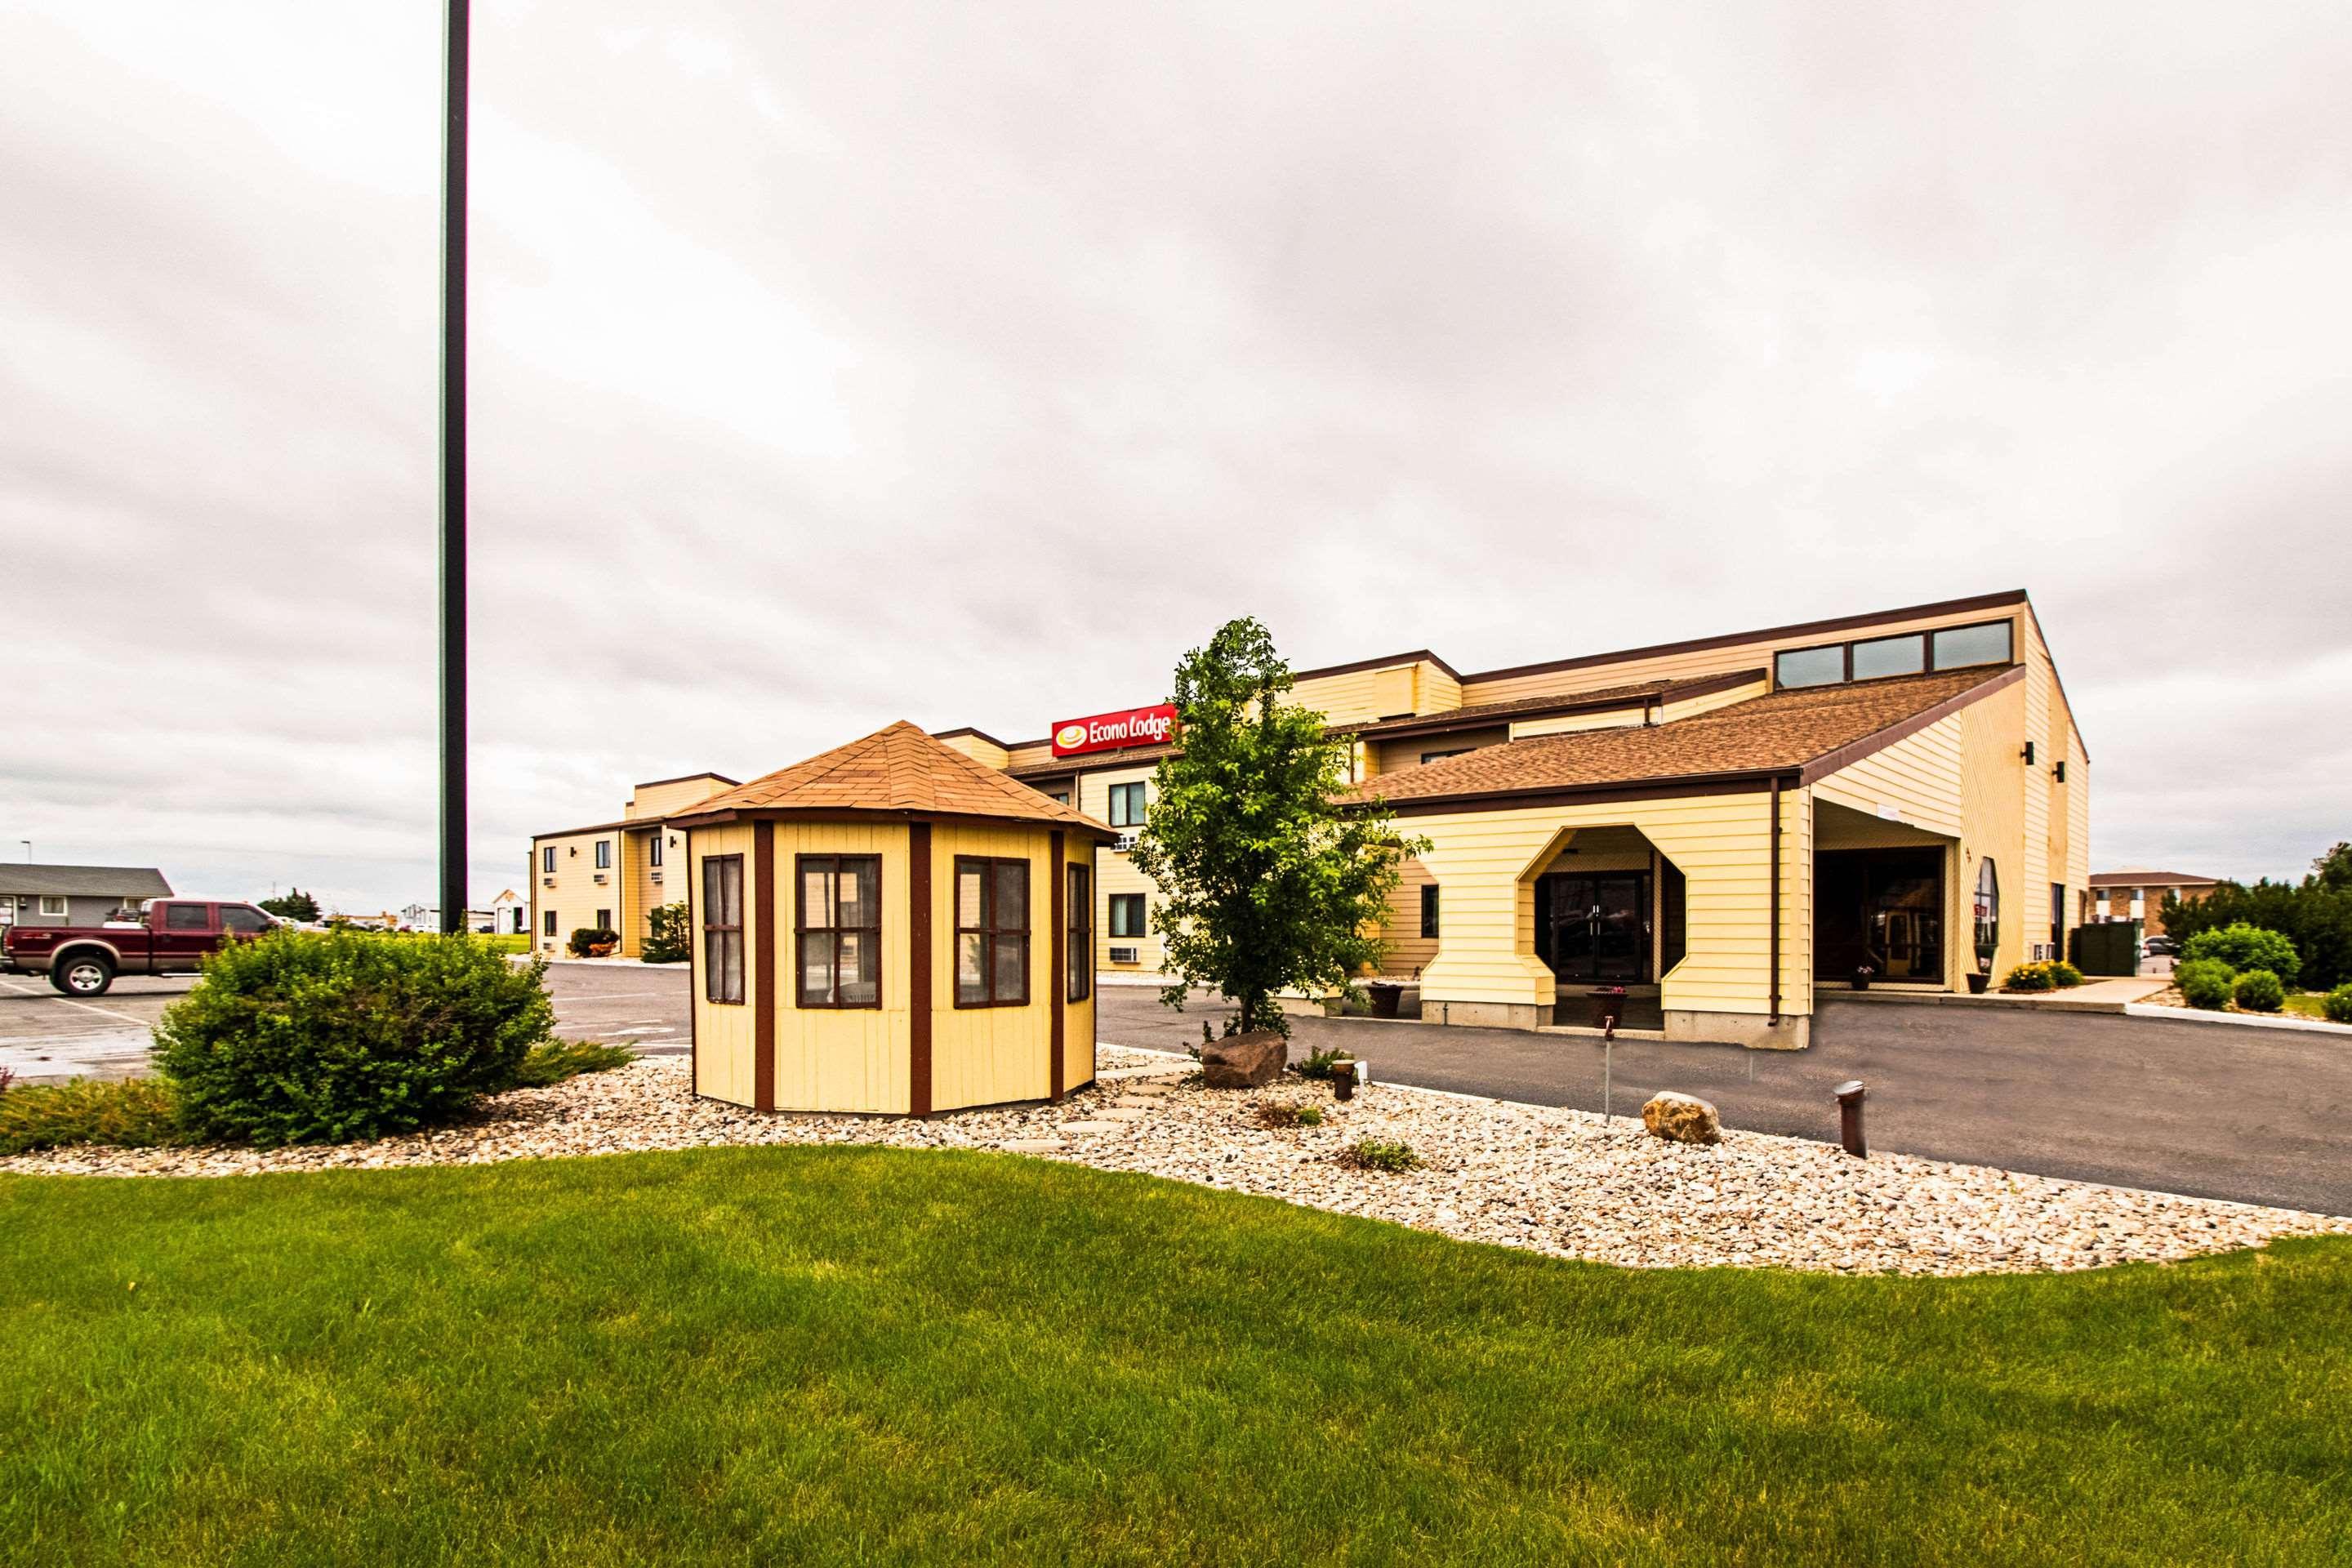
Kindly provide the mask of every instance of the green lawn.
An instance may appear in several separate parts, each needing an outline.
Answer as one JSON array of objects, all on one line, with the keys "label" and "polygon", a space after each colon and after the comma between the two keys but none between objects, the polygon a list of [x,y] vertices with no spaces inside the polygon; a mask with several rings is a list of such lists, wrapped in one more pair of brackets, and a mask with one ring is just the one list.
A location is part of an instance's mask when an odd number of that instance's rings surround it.
[{"label": "green lawn", "polygon": [[2284,997],[2284,1010],[2288,1014],[2326,1021],[2324,1007],[2326,994],[2318,992],[2288,992]]},{"label": "green lawn", "polygon": [[2352,1557],[2352,1245],[2303,1242],[2175,1268],[1932,1282],[1747,1272],[1629,1272],[1547,1260],[1209,1190],[1000,1156],[801,1148],[178,1183],[0,1178],[0,1560],[48,1563],[2313,1563]]}]

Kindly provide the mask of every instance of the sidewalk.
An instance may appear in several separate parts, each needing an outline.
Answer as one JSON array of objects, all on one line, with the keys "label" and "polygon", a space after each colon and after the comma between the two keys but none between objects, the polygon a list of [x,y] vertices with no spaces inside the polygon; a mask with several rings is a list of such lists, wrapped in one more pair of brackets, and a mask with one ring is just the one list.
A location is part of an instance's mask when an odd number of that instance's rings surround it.
[{"label": "sidewalk", "polygon": [[[1816,1003],[1829,999],[1869,1005],[1881,1004],[2026,1008],[2049,1011],[2114,1014],[2141,1010],[2136,1005],[2168,988],[2168,978],[2146,976],[2134,978],[2114,977],[2090,982],[2071,989],[2042,993],[2005,993],[1993,990],[1982,995],[1923,988],[1912,989],[1875,985],[1865,992],[1832,984],[1818,984],[1815,989]],[[2154,1009],[2169,1014],[2173,1009]]]}]

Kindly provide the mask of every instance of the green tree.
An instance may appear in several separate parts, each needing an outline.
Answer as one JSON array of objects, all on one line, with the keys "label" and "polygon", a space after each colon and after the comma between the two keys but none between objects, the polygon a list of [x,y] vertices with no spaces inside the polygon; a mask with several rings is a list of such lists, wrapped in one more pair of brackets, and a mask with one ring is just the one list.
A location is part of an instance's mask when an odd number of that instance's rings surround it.
[{"label": "green tree", "polygon": [[298,888],[290,888],[286,894],[261,900],[258,907],[267,912],[286,920],[312,922],[320,919],[320,908],[314,897]]},{"label": "green tree", "polygon": [[1202,647],[1188,652],[1173,675],[1182,751],[1158,764],[1154,800],[1134,852],[1135,862],[1165,893],[1154,920],[1173,979],[1161,1000],[1181,1010],[1192,984],[1212,985],[1238,1005],[1228,1034],[1263,1028],[1289,1032],[1275,996],[1285,990],[1355,992],[1354,975],[1380,957],[1381,923],[1402,857],[1423,847],[1401,837],[1383,803],[1349,795],[1348,743],[1327,736],[1323,715],[1285,700],[1293,679],[1265,628],[1252,617],[1229,622]]},{"label": "green tree", "polygon": [[657,907],[648,913],[648,933],[641,947],[641,961],[650,963],[686,962],[691,954],[688,904],[682,900]]},{"label": "green tree", "polygon": [[2289,939],[2301,960],[2300,973],[2290,982],[2322,991],[2352,980],[2352,846],[2341,843],[2314,861],[2314,870],[2298,883],[2262,879],[2250,886],[2223,880],[2205,898],[2187,902],[2168,895],[2158,912],[2166,932],[2185,943],[2189,939],[2241,922],[2282,933]]},{"label": "green tree", "polygon": [[2352,841],[2339,841],[2331,849],[2313,862],[2313,879],[2320,888],[2336,892],[2352,891]]}]

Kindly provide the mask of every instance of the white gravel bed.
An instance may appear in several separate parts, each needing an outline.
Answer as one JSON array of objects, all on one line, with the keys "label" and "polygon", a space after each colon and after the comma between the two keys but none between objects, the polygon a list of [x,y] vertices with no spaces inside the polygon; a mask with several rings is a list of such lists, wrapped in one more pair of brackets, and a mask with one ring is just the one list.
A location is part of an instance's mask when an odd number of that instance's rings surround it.
[{"label": "white gravel bed", "polygon": [[[2127,1190],[1884,1153],[1858,1162],[1830,1144],[1728,1131],[1716,1147],[1669,1144],[1643,1134],[1636,1120],[1478,1100],[1375,1083],[1339,1105],[1326,1086],[1289,1079],[1257,1092],[1210,1091],[1163,1078],[1106,1081],[1055,1104],[952,1114],[919,1121],[891,1118],[757,1113],[689,1096],[687,1063],[672,1057],[496,1097],[465,1125],[364,1144],[271,1151],[69,1149],[0,1159],[0,1170],[30,1173],[202,1176],[489,1162],[721,1145],[859,1143],[907,1148],[1013,1149],[1038,1157],[1163,1176],[1558,1256],[1635,1267],[1767,1266],[1821,1271],[1949,1275],[2075,1269],[2128,1261],[2170,1261],[2306,1234],[2352,1235],[2352,1219]],[[1398,1175],[1344,1170],[1334,1157],[1364,1139],[1410,1143],[1427,1165]],[[1256,1106],[1269,1099],[1323,1106],[1324,1126],[1273,1131],[1256,1126]],[[1102,1047],[1100,1068],[1183,1067],[1161,1055]]]}]

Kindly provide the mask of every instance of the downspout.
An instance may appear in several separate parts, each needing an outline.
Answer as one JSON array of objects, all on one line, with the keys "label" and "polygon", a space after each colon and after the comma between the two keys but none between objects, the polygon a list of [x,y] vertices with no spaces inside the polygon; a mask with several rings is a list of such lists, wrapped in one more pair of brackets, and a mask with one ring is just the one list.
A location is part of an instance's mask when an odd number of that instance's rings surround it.
[{"label": "downspout", "polygon": [[1781,928],[1781,779],[1777,773],[1769,780],[1769,944],[1770,971],[1769,1026],[1777,1027],[1781,1019],[1781,971],[1780,953]]}]

